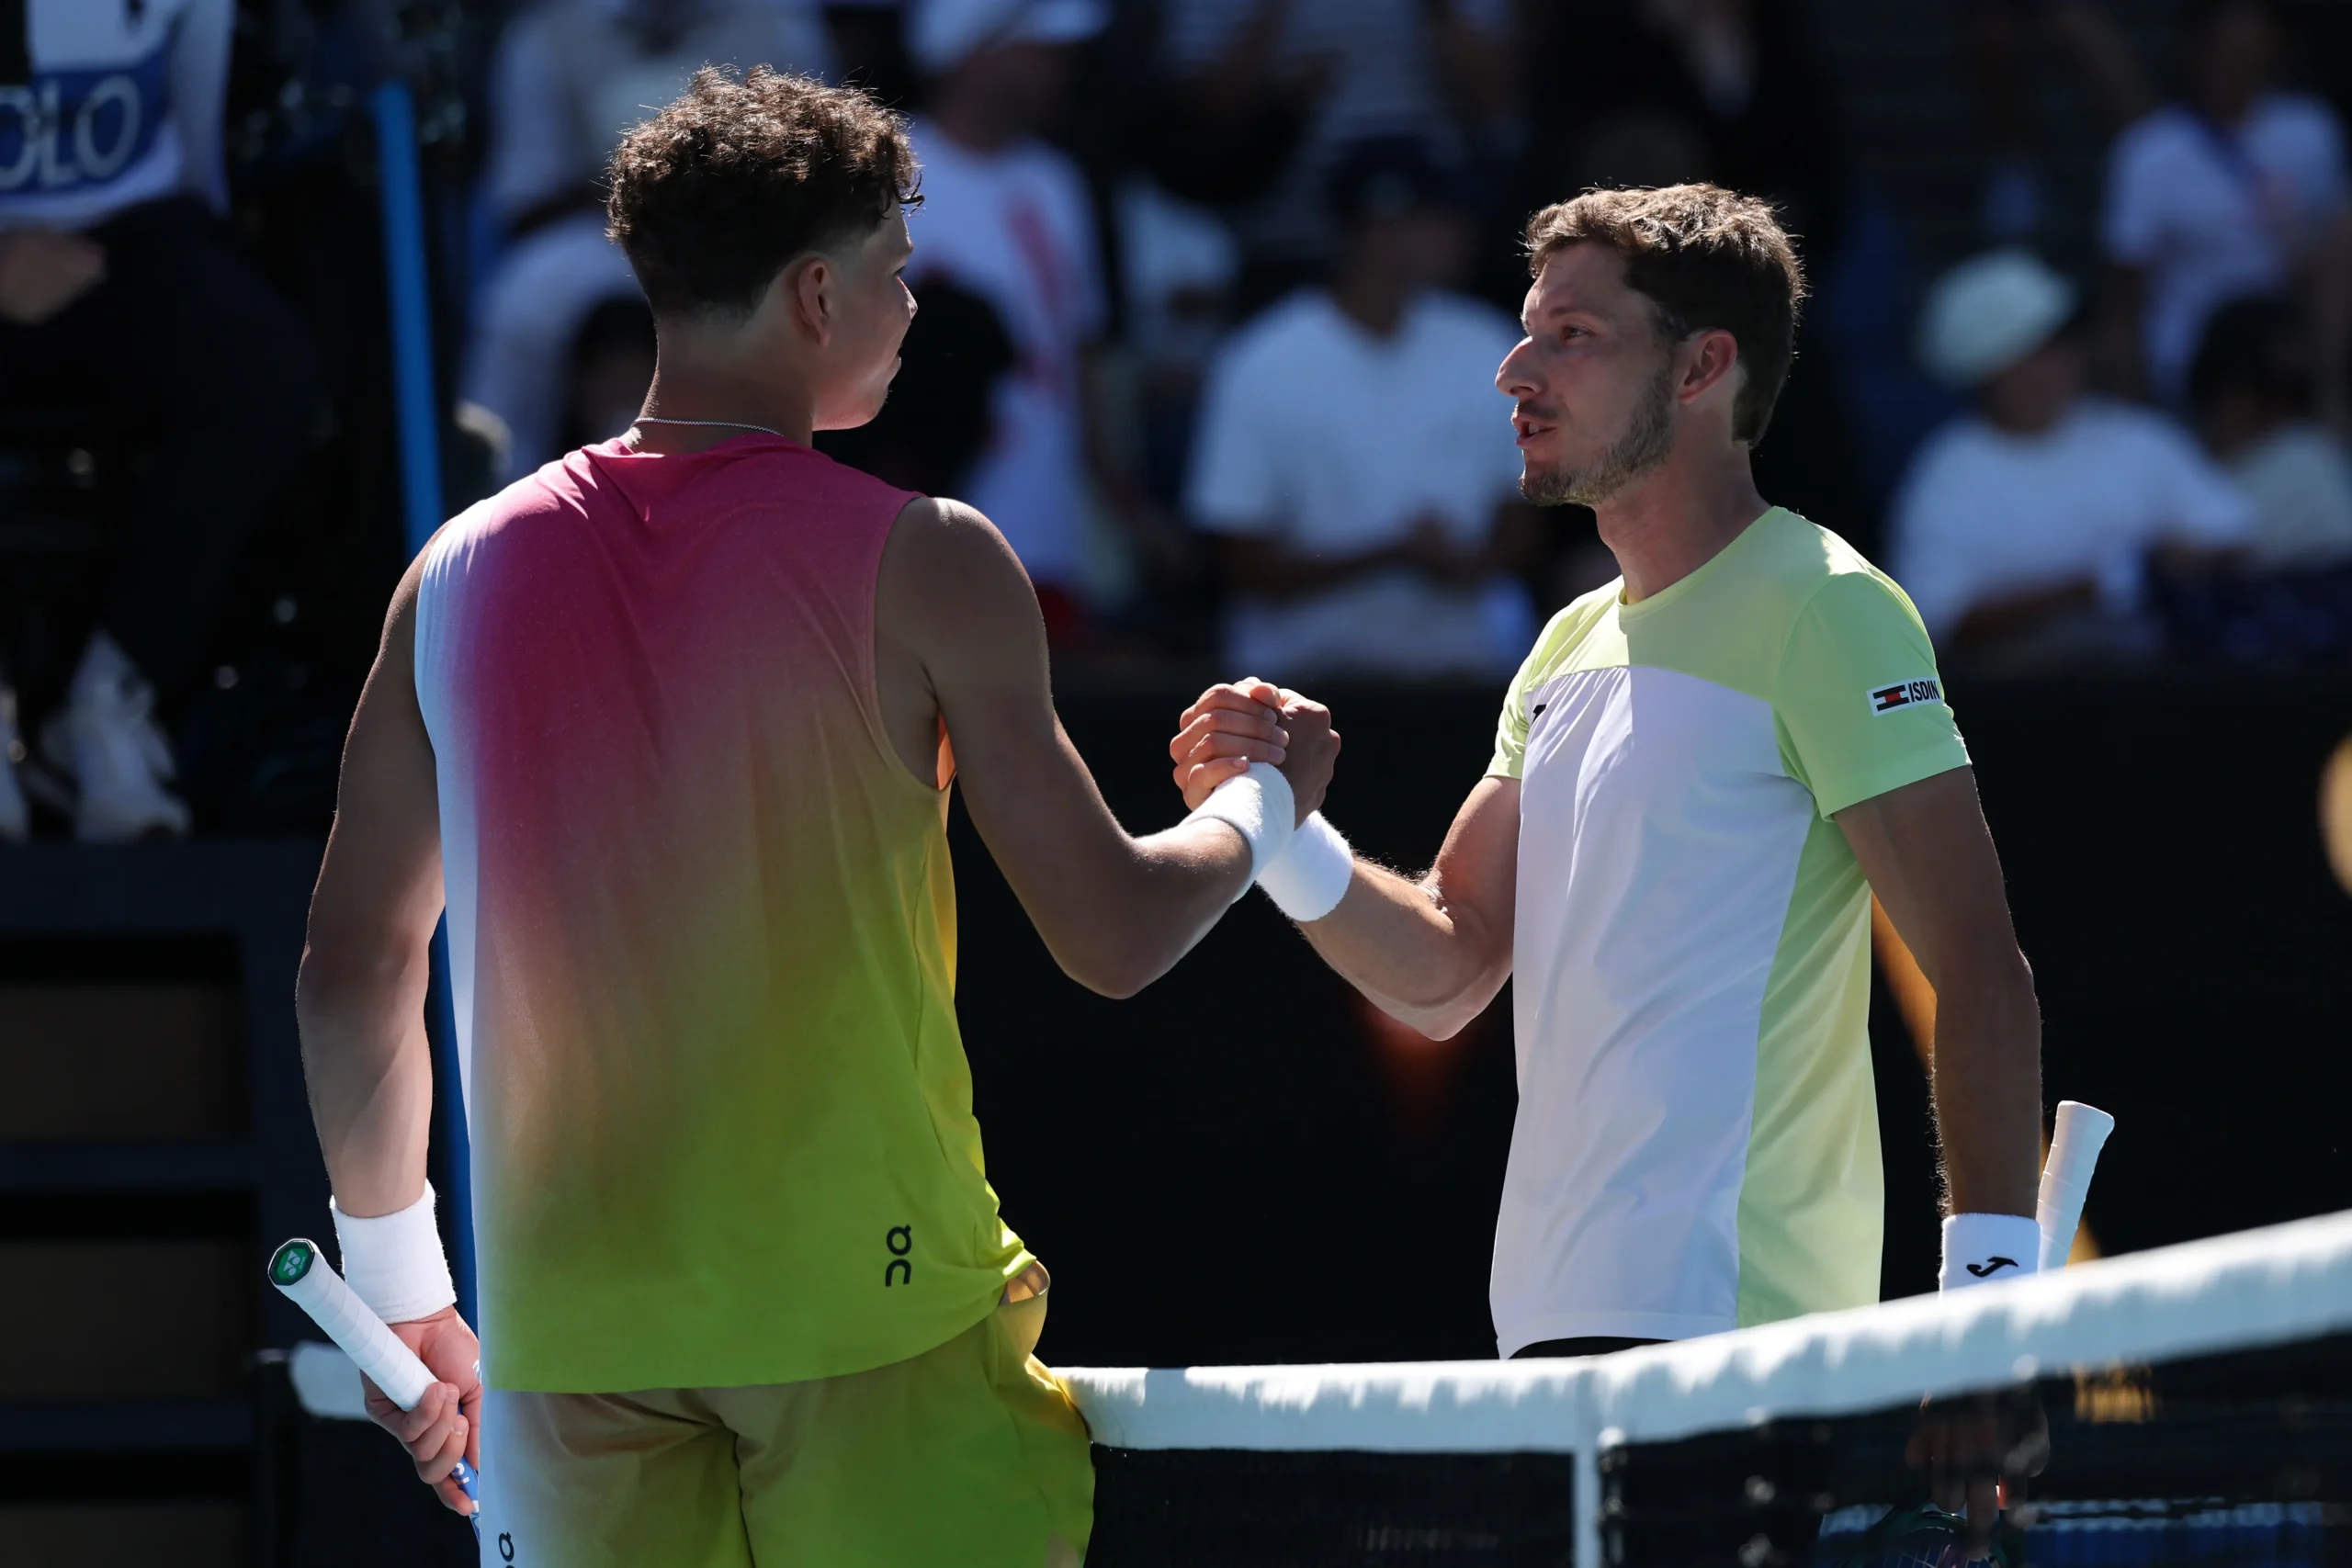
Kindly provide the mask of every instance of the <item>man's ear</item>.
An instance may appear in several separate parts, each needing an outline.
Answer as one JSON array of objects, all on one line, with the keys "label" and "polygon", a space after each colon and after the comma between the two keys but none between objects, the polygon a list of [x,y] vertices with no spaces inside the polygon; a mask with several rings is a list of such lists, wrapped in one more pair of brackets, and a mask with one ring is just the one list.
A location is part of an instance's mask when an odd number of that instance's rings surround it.
[{"label": "man's ear", "polygon": [[1745,372],[1738,359],[1736,340],[1728,331],[1712,329],[1697,334],[1686,346],[1687,361],[1676,389],[1678,400],[1686,404],[1694,403],[1720,386],[1735,395]]},{"label": "man's ear", "polygon": [[790,321],[797,331],[821,347],[829,343],[838,304],[840,273],[821,252],[804,255],[786,268],[773,287],[785,291]]}]

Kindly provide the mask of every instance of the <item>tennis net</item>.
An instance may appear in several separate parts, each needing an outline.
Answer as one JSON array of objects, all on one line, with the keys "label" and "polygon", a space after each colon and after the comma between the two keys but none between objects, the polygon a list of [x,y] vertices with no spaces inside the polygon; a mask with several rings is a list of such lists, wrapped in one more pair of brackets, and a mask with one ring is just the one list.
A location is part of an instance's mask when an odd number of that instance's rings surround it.
[{"label": "tennis net", "polygon": [[1238,1368],[1063,1370],[1097,1440],[1097,1526],[1091,1568],[1283,1568],[1738,1564],[1742,1568],[1962,1563],[1965,1559],[1906,1452],[1925,1421],[1980,1416],[2028,1447],[2046,1423],[2047,1464],[2002,1517],[1988,1559],[2000,1563],[2352,1563],[2352,1212],[2020,1280],[1582,1360]]}]

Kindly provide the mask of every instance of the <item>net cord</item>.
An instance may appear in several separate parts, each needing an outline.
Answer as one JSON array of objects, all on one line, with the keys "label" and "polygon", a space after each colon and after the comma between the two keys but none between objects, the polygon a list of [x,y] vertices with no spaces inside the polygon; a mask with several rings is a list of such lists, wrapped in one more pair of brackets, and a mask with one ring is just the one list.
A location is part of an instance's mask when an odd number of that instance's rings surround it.
[{"label": "net cord", "polygon": [[2352,1329],[2352,1211],[2142,1253],[1939,1296],[1918,1297],[1583,1359],[1240,1367],[1060,1369],[1097,1444],[1116,1448],[1408,1452],[1563,1452],[1577,1455],[1577,1568],[1596,1568],[1598,1478],[1586,1474],[1598,1451],[1624,1443],[1666,1441],[1789,1416],[1855,1415],[1904,1401],[1995,1388],[2042,1376],[2288,1342]]}]

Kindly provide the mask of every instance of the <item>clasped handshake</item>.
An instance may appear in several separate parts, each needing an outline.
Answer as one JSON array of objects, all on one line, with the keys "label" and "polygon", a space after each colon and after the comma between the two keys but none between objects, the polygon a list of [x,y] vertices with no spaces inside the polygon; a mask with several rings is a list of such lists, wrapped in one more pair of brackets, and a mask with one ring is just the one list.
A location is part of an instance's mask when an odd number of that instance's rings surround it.
[{"label": "clasped handshake", "polygon": [[1264,762],[1282,770],[1290,785],[1300,822],[1320,807],[1331,778],[1341,740],[1328,708],[1295,692],[1252,677],[1208,688],[1180,717],[1180,730],[1170,744],[1174,780],[1189,809],[1197,809],[1220,784],[1245,774],[1252,762]]},{"label": "clasped handshake", "polygon": [[[1252,846],[1254,881],[1286,915],[1302,923],[1320,919],[1339,906],[1354,878],[1354,858],[1344,839],[1318,815],[1341,743],[1328,709],[1298,693],[1253,678],[1210,687],[1182,716],[1170,748],[1175,782],[1188,807],[1197,814],[1222,817],[1240,829]],[[1218,792],[1229,784],[1252,794],[1228,803]]]}]

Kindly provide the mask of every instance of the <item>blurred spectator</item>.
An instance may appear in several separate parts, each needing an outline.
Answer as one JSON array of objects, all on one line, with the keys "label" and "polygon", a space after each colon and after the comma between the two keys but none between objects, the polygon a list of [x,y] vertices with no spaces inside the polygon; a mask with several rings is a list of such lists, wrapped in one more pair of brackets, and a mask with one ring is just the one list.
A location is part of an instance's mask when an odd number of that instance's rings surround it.
[{"label": "blurred spectator", "polygon": [[1172,96],[1147,130],[1154,170],[1180,195],[1233,209],[1251,276],[1242,286],[1245,303],[1260,303],[1316,273],[1331,254],[1336,235],[1324,197],[1339,149],[1378,135],[1414,135],[1463,166],[1465,181],[1511,149],[1520,136],[1510,0],[1162,0],[1161,67],[1172,84]]},{"label": "blurred spectator", "polygon": [[540,0],[517,13],[500,39],[490,96],[491,142],[481,191],[506,244],[480,288],[465,378],[467,397],[501,419],[509,434],[504,481],[531,471],[561,453],[564,420],[580,395],[565,379],[567,368],[582,361],[574,340],[599,304],[641,298],[625,258],[606,238],[599,179],[619,133],[675,96],[694,70],[711,62],[828,74],[831,64],[827,34],[814,0]]},{"label": "blurred spectator", "polygon": [[909,14],[908,50],[928,85],[927,113],[914,121],[911,139],[922,165],[923,205],[910,220],[915,248],[908,276],[920,299],[929,282],[944,277],[991,304],[1019,355],[1018,370],[997,383],[990,445],[971,472],[966,497],[1001,527],[1035,584],[1057,643],[1081,639],[1091,626],[1106,551],[1094,522],[1098,496],[1148,548],[1153,525],[1141,491],[1114,460],[1090,390],[1091,357],[1108,321],[1093,202],[1078,167],[1039,136],[1062,107],[1074,44],[1097,34],[1108,19],[1098,0],[917,0]]},{"label": "blurred spectator", "polygon": [[1345,154],[1333,178],[1333,205],[1346,230],[1329,287],[1299,291],[1240,331],[1212,370],[1189,489],[1189,511],[1198,525],[1220,536],[1231,590],[1225,654],[1228,667],[1286,682],[1339,673],[1506,675],[1534,635],[1532,603],[1515,573],[1530,565],[1540,525],[1516,496],[1521,463],[1494,374],[1520,335],[1514,324],[1484,304],[1442,291],[1463,273],[1468,229],[1450,202],[1450,175],[1413,140],[1377,139]]},{"label": "blurred spectator", "polygon": [[1931,374],[1975,397],[1976,411],[1947,424],[1923,446],[1903,485],[1893,523],[1894,569],[1938,642],[1952,654],[2026,665],[2153,654],[2159,639],[2143,610],[2143,579],[2154,557],[2188,572],[2249,541],[2252,507],[2171,420],[2148,409],[2084,395],[2085,355],[2070,326],[2075,290],[2029,253],[2016,249],[1981,256],[1956,268],[1934,287],[1922,315],[1919,352]]},{"label": "blurred spectator", "polygon": [[2189,375],[2190,394],[2205,445],[2248,495],[2256,512],[2251,562],[2263,569],[2304,570],[2352,560],[2352,466],[2344,448],[2317,420],[2308,337],[2300,313],[2287,299],[2258,298],[2231,302],[2213,312]]},{"label": "blurred spectator", "polygon": [[1170,195],[1145,175],[1134,173],[1122,184],[1118,197],[1121,287],[1125,310],[1125,346],[1137,374],[1136,404],[1142,477],[1157,503],[1178,507],[1192,442],[1203,376],[1229,327],[1239,267],[1238,247],[1229,231],[1210,213]]},{"label": "blurred spectator", "polygon": [[2086,89],[2108,133],[2119,132],[2152,108],[2154,96],[2137,54],[2099,0],[1961,0],[1963,38],[1989,157],[1979,218],[1985,234],[1993,242],[2028,243],[2037,235],[2046,215],[2045,176],[2037,155],[2030,104],[2040,94],[2028,49],[2037,39],[2047,42]]},{"label": "blurred spectator", "polygon": [[[152,715],[190,678],[249,538],[300,458],[320,405],[321,374],[310,338],[289,308],[236,257],[220,219],[227,205],[220,129],[234,10],[232,0],[150,0],[138,5],[28,0],[9,7],[0,53],[0,402],[85,411],[95,436],[153,441],[101,615],[26,781],[73,812],[79,838],[108,841],[187,831],[188,809],[166,786],[175,771],[171,747]],[[0,835],[22,836],[22,798],[0,761]]]},{"label": "blurred spectator", "polygon": [[2208,316],[2220,303],[2245,293],[2295,291],[2306,298],[2317,343],[2324,407],[2340,420],[2352,273],[2352,192],[2347,191],[2342,129],[2331,108],[2314,97],[2276,90],[2271,83],[2279,45],[2278,22],[2267,0],[2193,0],[2180,27],[2186,98],[2142,119],[2120,137],[2110,153],[2104,228],[2106,252],[2116,271],[2118,347],[2160,400],[2177,405]]}]

